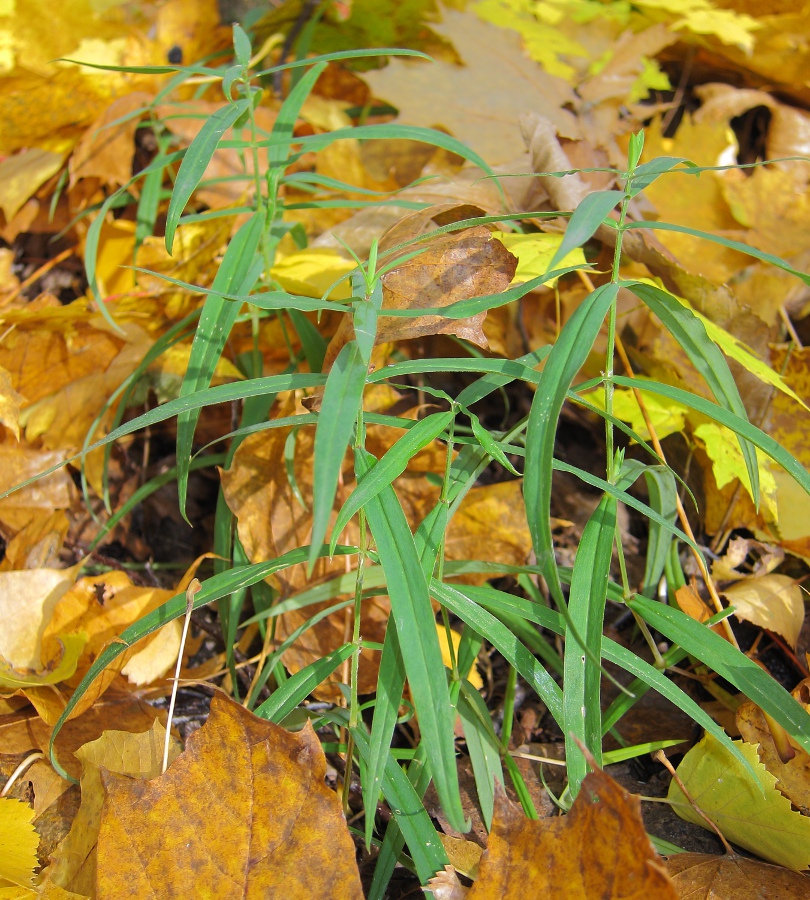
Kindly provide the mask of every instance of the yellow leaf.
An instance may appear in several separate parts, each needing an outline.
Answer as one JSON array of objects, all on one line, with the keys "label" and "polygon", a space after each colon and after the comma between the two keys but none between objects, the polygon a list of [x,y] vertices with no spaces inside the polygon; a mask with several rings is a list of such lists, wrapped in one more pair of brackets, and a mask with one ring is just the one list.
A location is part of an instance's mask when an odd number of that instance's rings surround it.
[{"label": "yellow leaf", "polygon": [[[646,411],[659,439],[684,430],[686,417],[689,412],[688,408],[674,401],[649,393],[644,393],[643,400]],[[613,415],[625,422],[644,440],[649,440],[650,436],[645,419],[634,393],[631,389],[619,388],[613,392]],[[604,390],[600,389],[588,394],[586,398],[601,409],[605,409]],[[645,379],[637,376],[641,389]]]},{"label": "yellow leaf", "polygon": [[0,878],[18,885],[26,886],[31,884],[34,869],[38,862],[36,853],[39,842],[39,836],[31,823],[35,813],[26,803],[13,799],[3,797],[0,801]]},{"label": "yellow leaf", "polygon": [[[272,277],[278,281],[283,288],[291,293],[320,299],[336,281],[356,268],[356,263],[331,250],[316,248],[311,248],[306,250],[288,255],[275,264],[271,271]],[[349,279],[345,279],[329,293],[328,299],[336,301],[347,299],[351,296],[351,287]]]},{"label": "yellow leaf", "polygon": [[57,657],[51,664],[43,669],[21,671],[10,666],[5,660],[0,657],[0,688],[11,689],[56,684],[71,677],[76,669],[79,657],[87,640],[87,635],[81,632],[75,634],[65,635],[59,642],[63,648],[62,657]]},{"label": "yellow leaf", "polygon": [[0,366],[0,423],[13,433],[16,439],[20,438],[19,421],[20,406],[24,398],[13,389],[10,373]]},{"label": "yellow leaf", "polygon": [[784,575],[771,574],[758,577],[746,578],[727,588],[723,592],[735,608],[737,616],[760,627],[779,634],[795,649],[804,620],[804,592],[801,587],[795,580]]},{"label": "yellow leaf", "polygon": [[63,154],[35,148],[30,148],[0,162],[0,207],[9,223],[18,211],[40,186],[59,170],[62,164]]},{"label": "yellow leaf", "polygon": [[[83,744],[75,753],[82,765],[81,784],[81,804],[68,834],[57,848],[47,873],[46,886],[62,888],[95,896],[96,864],[95,851],[104,796],[100,772],[100,768],[136,779],[154,778],[160,774],[166,729],[158,720],[154,720],[151,729],[141,733],[107,730],[97,739]],[[180,753],[179,741],[171,738],[169,760],[174,761]]]},{"label": "yellow leaf", "polygon": [[469,900],[489,900],[524,897],[594,898],[634,900],[677,900],[664,868],[645,832],[638,798],[629,794],[600,769],[588,774],[568,816],[530,820],[508,800],[501,786],[496,781],[495,810],[486,852],[481,859],[477,880],[467,895]]},{"label": "yellow leaf", "polygon": [[[740,479],[747,492],[751,495],[750,481],[737,436],[730,429],[715,423],[702,423],[694,429],[694,435],[703,442],[707,454],[712,462],[712,470],[718,488],[722,488],[736,478]],[[771,521],[776,522],[778,513],[776,502],[776,479],[770,469],[765,454],[757,450],[761,498],[764,509]]]},{"label": "yellow leaf", "polygon": [[[686,754],[678,768],[678,773],[695,803],[713,821],[728,840],[769,861],[800,872],[810,866],[810,819],[793,810],[790,802],[775,787],[776,780],[759,760],[755,746],[739,741],[733,742],[755,771],[759,784],[755,784],[740,762],[713,736],[706,734],[702,740]],[[679,817],[705,828],[709,827],[687,800],[674,779],[669,787],[668,798]]]},{"label": "yellow leaf", "polygon": [[[519,261],[512,283],[525,282],[546,274],[548,265],[563,239],[563,235],[539,233],[535,234],[511,234],[495,231],[492,236],[502,242],[506,247]],[[587,264],[583,250],[578,248],[568,254],[558,263],[557,268]],[[556,285],[558,278],[553,278],[546,283],[550,288]]]},{"label": "yellow leaf", "polygon": [[[326,762],[321,746],[309,723],[296,735],[255,716],[229,698],[219,694],[213,697],[209,719],[189,740],[185,751],[163,775],[148,782],[102,771],[106,795],[98,837],[97,886],[99,896],[201,897],[201,884],[209,897],[334,897],[343,900],[359,900],[363,895],[352,839],[337,796],[324,782]],[[183,861],[183,865],[165,865],[170,857]]]},{"label": "yellow leaf", "polygon": [[[445,665],[448,669],[452,669],[452,660],[448,643],[447,630],[444,625],[437,622],[436,628],[443,661]],[[467,673],[459,673],[464,677],[477,689],[483,688],[483,681],[474,662]],[[456,631],[451,629],[450,633],[453,649],[453,657],[457,662],[459,648],[461,639],[461,635]]]},{"label": "yellow leaf", "polygon": [[[42,629],[49,620],[59,600],[69,589],[81,564],[68,569],[46,569],[0,572],[0,656],[13,667],[19,669],[38,669],[42,661]],[[62,649],[57,647],[53,656],[61,656]]]}]

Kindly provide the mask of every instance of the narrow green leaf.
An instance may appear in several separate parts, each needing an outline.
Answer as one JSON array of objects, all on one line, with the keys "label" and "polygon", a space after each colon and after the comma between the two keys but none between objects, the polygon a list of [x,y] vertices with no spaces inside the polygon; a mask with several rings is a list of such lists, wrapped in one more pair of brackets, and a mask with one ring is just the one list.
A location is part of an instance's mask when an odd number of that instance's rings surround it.
[{"label": "narrow green leaf", "polygon": [[312,541],[313,555],[310,561],[310,569],[316,557],[317,548],[325,537],[336,494],[338,481],[346,450],[353,435],[357,416],[361,406],[367,370],[356,342],[351,341],[342,348],[335,361],[327,379],[316,429],[314,445],[314,464]]},{"label": "narrow green leaf", "polygon": [[344,662],[350,658],[355,649],[354,644],[348,643],[303,668],[291,677],[273,693],[271,697],[254,710],[255,715],[278,723],[302,702]]},{"label": "narrow green leaf", "polygon": [[709,232],[705,232],[688,227],[665,222],[645,221],[626,224],[626,229],[641,229],[662,230],[683,233],[710,241],[768,263],[799,278],[806,284],[810,286],[810,275],[796,269],[783,259],[772,254],[761,251],[747,244],[729,239]]},{"label": "narrow green leaf", "polygon": [[[188,366],[180,391],[182,398],[209,386],[232,328],[242,308],[242,303],[223,299],[218,293],[211,293],[206,297],[192,344]],[[229,244],[212,284],[212,290],[228,293],[233,290],[249,292],[260,272],[253,264],[262,231],[262,217],[255,214],[241,226]],[[198,408],[178,414],[176,448],[178,472],[178,500],[180,511],[184,518],[187,492],[188,467],[191,456],[194,434],[200,413]]]},{"label": "narrow green leaf", "polygon": [[777,462],[810,494],[810,475],[803,465],[776,441],[745,419],[740,417],[720,406],[690,392],[654,381],[632,379],[621,376],[614,376],[613,382],[621,386],[637,388],[674,400],[699,412],[727,427],[753,444]]},{"label": "narrow green leaf", "polygon": [[373,719],[368,751],[366,776],[362,783],[362,790],[365,815],[365,835],[366,847],[370,846],[374,825],[376,807],[385,770],[390,753],[390,746],[402,699],[406,675],[395,624],[393,618],[388,621],[380,662]]},{"label": "narrow green leaf", "polygon": [[489,711],[480,694],[465,680],[462,684],[458,707],[473,771],[481,811],[487,830],[491,829],[494,806],[494,782],[505,783],[501,761],[501,749],[500,744],[493,730]]},{"label": "narrow green leaf", "polygon": [[240,99],[216,111],[204,124],[186,151],[183,161],[178,172],[168,209],[165,230],[165,240],[167,251],[171,255],[175,232],[181,215],[193,192],[199,183],[223,135],[249,107],[250,99]]},{"label": "narrow green leaf", "polygon": [[249,66],[251,54],[251,43],[246,33],[238,23],[233,23],[233,38],[234,54],[236,59],[240,66],[246,69]]},{"label": "narrow green leaf", "polygon": [[563,726],[563,697],[561,689],[544,668],[516,637],[495,617],[469,598],[467,592],[431,579],[431,593],[436,599],[488,640],[534,689],[556,721]]},{"label": "narrow green leaf", "polygon": [[624,192],[612,190],[610,191],[595,191],[585,196],[574,211],[569,221],[562,242],[548,265],[549,272],[573,250],[579,248],[591,238],[608,215],[624,197]]},{"label": "narrow green leaf", "polygon": [[[366,503],[366,512],[385,576],[407,677],[419,721],[422,738],[426,745],[439,800],[453,827],[460,831],[465,831],[465,820],[459,797],[453,730],[455,711],[451,702],[428,589],[414,541],[401,507],[392,487],[388,486]],[[375,458],[359,447],[354,455],[359,478],[368,473]]]},{"label": "narrow green leaf", "polygon": [[[647,466],[644,473],[651,508],[668,521],[674,522],[677,512],[677,491],[674,474],[669,468],[662,466]],[[672,534],[654,521],[650,519],[642,594],[652,598],[657,590],[658,584],[663,572],[672,541]]]},{"label": "narrow green leaf", "polygon": [[[572,574],[568,610],[577,633],[566,627],[564,665],[563,718],[569,791],[574,799],[588,771],[588,762],[577,741],[586,746],[600,767],[602,754],[601,705],[601,669],[597,661],[601,658],[602,634],[610,566],[615,533],[617,502],[615,498],[605,495],[587,523],[577,552]],[[591,654],[585,654],[576,639],[576,633],[583,637]]]},{"label": "narrow green leaf", "polygon": [[433,414],[419,421],[402,436],[372,467],[367,475],[363,476],[342,507],[332,532],[332,544],[336,543],[340,534],[354,515],[384,488],[388,486],[400,475],[404,472],[411,459],[421,450],[446,430],[455,415],[451,412]]},{"label": "narrow green leaf", "polygon": [[[718,403],[741,418],[747,419],[747,413],[727,361],[718,347],[708,336],[704,325],[688,306],[683,305],[669,293],[654,286],[638,282],[624,285],[646,304],[685,351],[690,360],[709,386]],[[756,506],[759,501],[759,470],[754,446],[740,436],[739,442],[750,480],[752,495]]]},{"label": "narrow green leaf", "polygon": [[563,328],[545,363],[532,404],[526,432],[526,460],[524,480],[524,496],[528,523],[537,559],[556,602],[564,604],[554,555],[550,513],[553,461],[553,452],[559,416],[568,391],[575,376],[587,358],[608,311],[618,292],[618,285],[610,283],[596,289],[583,301]]},{"label": "narrow green leaf", "polygon": [[649,599],[637,594],[627,605],[654,628],[682,647],[691,655],[705,662],[714,671],[733,685],[786,729],[805,750],[810,752],[810,715],[768,672],[705,625],[696,621],[677,609]]}]

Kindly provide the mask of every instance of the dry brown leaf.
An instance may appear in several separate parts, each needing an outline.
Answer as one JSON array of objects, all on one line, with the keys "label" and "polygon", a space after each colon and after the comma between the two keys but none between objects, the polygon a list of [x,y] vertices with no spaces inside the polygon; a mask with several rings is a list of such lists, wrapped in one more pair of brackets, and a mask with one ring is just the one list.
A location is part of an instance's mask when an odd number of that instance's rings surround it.
[{"label": "dry brown leaf", "polygon": [[400,120],[407,125],[442,126],[478,152],[492,165],[508,162],[523,152],[518,120],[520,114],[533,110],[541,112],[553,120],[561,133],[572,138],[580,136],[579,124],[565,106],[575,104],[574,91],[563,80],[547,74],[542,67],[524,56],[519,37],[513,31],[497,28],[478,19],[473,12],[462,13],[445,7],[443,14],[444,22],[433,27],[440,33],[449,36],[464,64],[413,62],[392,59],[387,67],[363,75],[377,97],[386,99],[400,110]]},{"label": "dry brown leaf", "polygon": [[502,789],[497,791],[495,812],[487,849],[481,860],[478,879],[468,894],[468,900],[523,900],[527,897],[569,897],[584,900],[649,900],[676,900],[677,896],[667,876],[662,862],[653,849],[645,832],[640,811],[640,801],[625,791],[603,771],[588,774],[569,814],[563,818],[529,820],[506,799]]},{"label": "dry brown leaf", "polygon": [[233,701],[218,693],[213,698],[209,720],[189,739],[186,750],[164,775],[152,781],[133,780],[109,773],[102,775],[107,795],[98,840],[98,891],[100,897],[147,896],[157,899],[199,896],[201,883],[211,897],[229,897],[236,892],[247,900],[277,896],[294,900],[315,897],[363,898],[354,849],[337,796],[324,784],[326,765],[321,746],[309,723],[296,735],[258,718]]},{"label": "dry brown leaf", "polygon": [[[509,287],[517,267],[517,260],[501,242],[494,240],[486,226],[476,226],[459,233],[441,235],[411,249],[422,249],[421,253],[388,271],[381,279],[383,288],[382,314],[379,319],[375,345],[439,334],[452,334],[485,348],[489,347],[482,328],[486,311],[465,319],[448,319],[433,315],[410,318],[384,316],[385,310],[405,310],[439,308],[459,301],[504,291]],[[451,203],[407,216],[390,229],[379,242],[381,251],[423,234],[432,226],[448,223],[479,214],[479,208]],[[328,347],[322,370],[328,371],[343,346],[355,337],[351,319],[346,317]],[[380,264],[391,261],[383,256]]]},{"label": "dry brown leaf", "polygon": [[[128,117],[137,110],[148,105],[152,98],[150,94],[141,91],[128,94],[112,102],[88,129],[77,145],[69,161],[70,183],[71,189],[80,178],[97,177],[103,184],[118,187],[130,181],[132,174],[132,162],[135,150],[135,134],[140,122],[140,117]],[[121,117],[127,120],[115,124]]]},{"label": "dry brown leaf", "polygon": [[[679,608],[697,622],[704,622],[714,614],[710,608],[691,586],[685,585],[677,589],[675,596],[676,601]],[[727,639],[726,631],[721,624],[717,624],[711,627],[714,632]]]},{"label": "dry brown leaf", "polygon": [[[150,730],[140,733],[116,730],[105,731],[101,737],[80,747],[75,753],[82,765],[81,784],[81,805],[68,834],[59,845],[46,872],[46,883],[94,897],[96,881],[96,846],[104,797],[100,769],[134,778],[149,779],[157,777],[161,773],[166,729],[155,719]],[[180,742],[171,739],[169,757],[172,762],[181,752]]]},{"label": "dry brown leaf", "polygon": [[[757,745],[758,757],[770,774],[777,779],[776,786],[783,795],[789,799],[794,806],[806,815],[810,814],[810,754],[785,735],[794,754],[792,759],[783,762],[769,726],[761,709],[752,702],[745,702],[736,711],[736,723],[742,737],[748,743]],[[802,684],[793,691],[793,696],[801,702]]]},{"label": "dry brown leaf", "polygon": [[719,856],[696,853],[680,853],[669,858],[665,864],[678,897],[684,900],[805,900],[810,890],[810,881],[801,874],[756,860],[731,855]]}]

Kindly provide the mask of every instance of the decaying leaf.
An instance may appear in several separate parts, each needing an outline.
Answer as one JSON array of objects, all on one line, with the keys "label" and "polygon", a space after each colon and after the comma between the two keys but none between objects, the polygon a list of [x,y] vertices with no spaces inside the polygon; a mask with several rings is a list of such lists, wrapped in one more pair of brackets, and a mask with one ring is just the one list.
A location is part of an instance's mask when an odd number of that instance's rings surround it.
[{"label": "decaying leaf", "polygon": [[245,898],[287,897],[293,900],[315,897],[363,898],[354,849],[337,796],[324,784],[325,760],[319,741],[309,724],[297,735],[257,718],[234,701],[216,694],[207,723],[190,737],[186,750],[163,776],[147,782],[104,772],[106,796],[98,840],[98,889],[100,896],[149,896],[157,899],[199,895],[202,883],[211,897],[231,896],[235,890]]},{"label": "decaying leaf", "polygon": [[632,900],[654,897],[658,900],[676,900],[677,896],[645,832],[640,813],[640,801],[626,792],[603,771],[588,774],[569,814],[563,818],[529,820],[505,798],[502,788],[496,795],[496,807],[487,849],[481,860],[478,878],[468,895],[468,900],[522,900],[526,897],[571,897]]},{"label": "decaying leaf", "polygon": [[[96,740],[85,744],[74,753],[82,764],[81,787],[81,805],[69,833],[59,845],[46,872],[46,882],[79,893],[95,897],[96,869],[96,845],[104,797],[101,770],[140,779],[156,778],[161,773],[165,734],[165,728],[155,719],[150,730],[142,733],[109,730]],[[170,760],[174,760],[180,753],[179,743],[173,739],[170,743]]]},{"label": "decaying leaf", "polygon": [[769,900],[803,900],[807,895],[809,885],[806,877],[786,869],[738,856],[719,856],[694,853],[680,853],[669,858],[666,867],[679,898],[693,900]]},{"label": "decaying leaf", "polygon": [[[775,787],[776,779],[759,760],[755,746],[738,740],[734,743],[756,772],[759,784],[755,784],[734,755],[707,733],[702,740],[686,754],[677,771],[694,802],[717,826],[727,839],[769,861],[797,871],[803,871],[810,866],[810,819],[792,810],[790,802]],[[678,816],[705,828],[709,827],[684,796],[674,779],[669,787],[668,798]]]}]

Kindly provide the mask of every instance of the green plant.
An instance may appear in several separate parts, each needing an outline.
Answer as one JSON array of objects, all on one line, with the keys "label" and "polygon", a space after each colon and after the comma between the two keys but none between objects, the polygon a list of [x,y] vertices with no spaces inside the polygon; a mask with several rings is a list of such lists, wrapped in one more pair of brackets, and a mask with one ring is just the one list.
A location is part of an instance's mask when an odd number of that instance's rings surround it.
[{"label": "green plant", "polygon": [[[242,439],[266,427],[314,427],[313,542],[274,559],[250,563],[235,534],[233,516],[220,493],[216,523],[216,571],[193,600],[196,608],[217,600],[227,648],[233,646],[238,628],[254,621],[269,629],[282,613],[332,601],[263,660],[263,668],[247,702],[259,716],[278,722],[301,721],[301,703],[342,664],[351,663],[347,707],[305,714],[348,735],[339,749],[360,766],[366,815],[365,840],[372,841],[376,802],[381,791],[394,815],[382,840],[371,896],[380,897],[405,846],[423,884],[447,862],[421,798],[432,778],[450,823],[464,830],[454,750],[454,718],[461,716],[485,820],[491,822],[494,780],[511,779],[529,815],[537,814],[507,747],[517,674],[536,691],[565,734],[569,795],[575,796],[586,771],[585,751],[601,762],[603,734],[651,687],[676,703],[704,728],[737,752],[711,718],[664,674],[686,654],[702,661],[757,703],[809,751],[808,715],[767,673],[708,628],[630,588],[615,525],[618,500],[642,512],[652,524],[644,591],[656,584],[679,542],[701,553],[693,537],[675,524],[675,477],[656,450],[629,431],[650,456],[649,464],[627,459],[616,447],[615,430],[628,428],[613,415],[614,386],[637,388],[678,401],[738,434],[754,497],[758,497],[757,447],[779,463],[810,493],[810,476],[796,460],[749,421],[726,360],[692,310],[655,284],[621,279],[622,238],[629,230],[670,226],[626,220],[628,202],[656,178],[677,171],[683,178],[701,171],[683,159],[658,159],[640,166],[643,133],[632,138],[622,189],[592,193],[573,211],[561,246],[543,275],[517,288],[435,309],[403,310],[398,315],[462,318],[512,302],[541,284],[573,270],[559,265],[568,252],[586,243],[603,224],[617,232],[612,277],[585,298],[553,344],[514,360],[468,357],[403,361],[369,373],[369,359],[383,310],[381,277],[389,267],[442,233],[522,218],[509,213],[452,223],[398,247],[378,266],[376,249],[351,275],[352,298],[345,303],[293,295],[274,284],[270,273],[278,244],[289,230],[281,188],[292,178],[285,171],[306,151],[316,151],[339,139],[414,137],[458,153],[488,171],[485,162],[442,133],[385,124],[296,138],[293,130],[303,103],[329,60],[365,55],[349,52],[253,72],[250,41],[234,26],[234,65],[151,68],[174,75],[166,93],[192,78],[220,79],[227,103],[211,117],[187,150],[170,153],[167,144],[143,173],[138,220],[153,226],[165,170],[180,161],[166,217],[166,248],[171,252],[178,224],[208,215],[182,216],[227,128],[247,134],[230,142],[249,158],[243,178],[252,185],[251,204],[229,212],[249,215],[232,240],[201,310],[177,325],[155,346],[155,355],[196,326],[189,367],[178,397],[122,425],[125,403],[148,359],[125,387],[115,429],[83,453],[153,424],[177,416],[177,478],[182,509],[191,467],[215,461],[191,454],[199,411],[215,403],[242,400],[242,418],[222,462],[227,469]],[[493,459],[508,463],[507,455],[525,458],[524,499],[537,565],[499,566],[484,560],[446,562],[443,550],[446,527],[466,494]],[[631,291],[657,315],[707,381],[716,403],[657,382],[632,379],[613,373],[617,297],[621,288]],[[448,408],[418,421],[366,411],[363,401],[366,386],[442,371],[464,371],[481,376],[455,397],[434,390]],[[603,386],[607,452],[603,480],[553,459],[554,440],[564,402],[588,404],[587,394]],[[551,480],[554,469],[572,472],[604,493],[588,524],[572,571],[556,563],[550,523]],[[415,454],[438,438],[446,444],[446,467],[438,476],[441,498],[412,532],[392,484]],[[280,656],[300,633],[344,606],[354,612],[352,639],[290,677]],[[464,677],[485,637],[511,666],[503,730],[498,735],[482,699]],[[626,604],[642,627],[663,633],[673,647],[652,665],[602,635],[607,598]],[[337,554],[357,558],[356,570],[279,601],[263,581],[275,572]],[[477,402],[516,380],[534,388],[531,413],[506,433],[486,432],[472,410]],[[54,729],[54,737],[93,678],[128,647],[187,610],[182,593],[125,631],[95,662]],[[258,322],[277,315],[302,346],[282,375],[262,376]],[[209,387],[233,325],[245,320],[253,324],[254,354],[244,361],[246,381]],[[344,345],[328,373],[320,371],[325,342],[300,314],[321,309],[352,315],[355,338]],[[530,590],[529,576],[543,576],[557,610],[486,586],[468,587],[451,582],[461,572],[514,575]],[[281,69],[302,69],[269,134],[258,130],[254,113],[261,96],[260,80]],[[407,681],[422,737],[405,769],[391,752],[391,743]],[[390,596],[392,613],[382,646],[361,640],[359,626],[363,597],[376,588]],[[364,723],[357,688],[358,659],[362,648],[380,653],[379,680],[370,728]],[[430,599],[465,624],[452,669],[443,664]],[[321,412],[271,419],[267,416],[281,391],[322,389]],[[602,660],[618,665],[636,678],[603,714],[600,705]],[[326,542],[343,456],[353,449],[357,483]],[[606,320],[609,342],[602,378],[573,384]],[[405,434],[378,460],[364,448],[368,423],[401,429]],[[92,285],[101,222],[129,186],[106,201],[89,231],[87,260]],[[781,267],[810,284],[810,279],[769,254],[695,230],[682,229]],[[335,195],[312,201],[327,207],[352,187],[300,175],[296,183]],[[337,535],[354,515],[362,538],[357,546],[337,545]],[[651,486],[649,505],[627,491],[643,475]],[[565,637],[565,653],[560,657],[540,629]],[[619,553],[621,584],[609,580],[613,549]],[[260,688],[275,681],[270,698],[256,706]],[[242,617],[249,594],[254,615]]]}]

